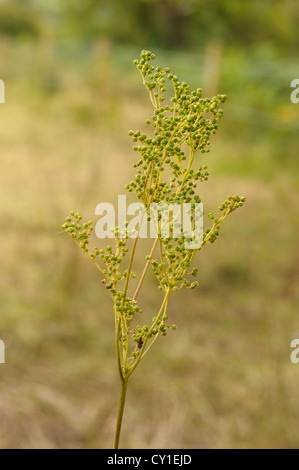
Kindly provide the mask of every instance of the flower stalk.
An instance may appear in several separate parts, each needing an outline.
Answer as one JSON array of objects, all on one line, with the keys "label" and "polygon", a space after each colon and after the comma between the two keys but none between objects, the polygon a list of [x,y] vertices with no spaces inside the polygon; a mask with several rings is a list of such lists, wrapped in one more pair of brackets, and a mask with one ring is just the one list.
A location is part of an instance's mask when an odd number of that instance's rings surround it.
[{"label": "flower stalk", "polygon": [[[151,65],[155,55],[148,51],[142,51],[140,58],[134,62],[148,91],[154,109],[152,117],[145,122],[149,128],[148,134],[137,131],[128,132],[134,143],[134,149],[139,155],[137,162],[133,165],[136,170],[135,178],[125,186],[127,190],[134,193],[145,209],[145,217],[149,218],[152,205],[167,206],[168,212],[171,216],[168,220],[169,236],[165,236],[163,229],[165,222],[164,211],[160,210],[157,220],[157,233],[150,253],[146,256],[144,268],[141,272],[137,285],[130,298],[131,280],[137,276],[133,269],[137,243],[140,237],[140,223],[134,230],[128,229],[129,221],[125,222],[124,227],[115,227],[114,232],[114,246],[109,245],[104,248],[95,247],[92,252],[89,248],[89,242],[93,227],[92,221],[81,224],[82,215],[72,211],[62,228],[69,234],[103,275],[102,283],[109,292],[112,298],[115,318],[115,338],[117,362],[121,385],[121,389],[114,441],[114,449],[119,447],[128,381],[140,363],[148,354],[161,336],[166,336],[170,330],[175,330],[176,326],[168,322],[168,308],[170,296],[175,292],[183,288],[194,289],[199,282],[191,282],[192,277],[196,277],[198,269],[191,266],[195,255],[206,244],[215,242],[219,235],[220,226],[229,214],[244,204],[245,198],[237,196],[230,196],[219,207],[220,215],[208,214],[213,224],[204,230],[200,246],[192,250],[187,243],[188,237],[182,229],[180,238],[173,236],[178,220],[174,213],[174,207],[190,204],[191,209],[190,216],[192,230],[196,225],[196,217],[193,210],[201,201],[198,192],[198,185],[206,181],[209,175],[205,163],[195,166],[197,155],[203,156],[210,151],[210,138],[217,132],[219,119],[224,115],[219,106],[226,98],[225,94],[203,99],[201,89],[191,90],[186,82],[180,82],[167,66],[165,69]],[[144,280],[150,266],[157,280],[157,288],[163,295],[160,308],[155,316],[142,325],[141,320],[147,313],[142,314],[142,310],[138,303]],[[170,99],[166,99],[168,88],[168,82],[173,95]],[[130,249],[129,240],[133,235],[135,239]]]}]

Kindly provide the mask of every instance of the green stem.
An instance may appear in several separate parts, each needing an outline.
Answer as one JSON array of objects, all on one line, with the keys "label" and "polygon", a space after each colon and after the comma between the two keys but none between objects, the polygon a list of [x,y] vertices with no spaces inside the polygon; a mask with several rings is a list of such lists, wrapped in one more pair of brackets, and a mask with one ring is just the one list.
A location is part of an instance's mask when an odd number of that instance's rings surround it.
[{"label": "green stem", "polygon": [[121,382],[121,389],[119,405],[117,420],[115,432],[114,445],[114,449],[118,449],[119,447],[119,443],[121,428],[124,410],[126,397],[127,386],[128,378],[124,378]]},{"label": "green stem", "polygon": [[117,312],[115,312],[115,317],[116,335],[116,346],[117,358],[118,368],[120,376],[120,379],[123,380],[123,372],[121,355],[120,348],[120,342],[119,338],[120,330],[120,325],[121,321],[117,316]]},{"label": "green stem", "polygon": [[[148,333],[149,334],[151,333],[157,324],[161,317],[165,308],[166,306],[167,308],[168,301],[172,291],[173,290],[169,287],[168,287],[160,309],[155,321],[153,323]],[[147,339],[146,338],[141,349],[138,357],[136,361],[131,367],[126,377],[129,378],[130,376],[134,371],[144,356],[143,355],[145,348],[149,340]]]},{"label": "green stem", "polygon": [[141,287],[146,274],[148,268],[154,252],[159,238],[157,237],[154,242],[150,253],[149,258],[146,263],[140,279],[134,294],[132,300],[135,300],[138,294]]}]

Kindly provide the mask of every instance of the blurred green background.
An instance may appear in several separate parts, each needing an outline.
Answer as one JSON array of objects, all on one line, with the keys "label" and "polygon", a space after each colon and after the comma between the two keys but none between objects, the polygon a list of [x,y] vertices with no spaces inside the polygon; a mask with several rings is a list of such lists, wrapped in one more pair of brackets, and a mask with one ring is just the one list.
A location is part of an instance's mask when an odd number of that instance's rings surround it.
[{"label": "blurred green background", "polygon": [[[109,448],[112,444],[119,390],[114,348],[114,321],[111,301],[94,266],[59,228],[71,209],[82,211],[86,219],[93,218],[98,202],[115,202],[135,173],[132,164],[136,159],[127,130],[141,128],[152,112],[147,93],[132,62],[144,48],[155,52],[157,65],[172,67],[172,71],[208,96],[218,92],[228,94],[218,135],[213,139],[211,153],[198,158],[209,167],[211,178],[199,188],[206,212],[215,209],[230,193],[248,197],[245,207],[229,217],[216,244],[207,247],[196,257],[200,284],[196,290],[177,293],[170,302],[169,316],[179,329],[161,340],[133,375],[129,388],[121,445],[130,448],[299,448],[298,367],[290,362],[290,340],[299,337],[298,299],[299,263],[298,240],[299,165],[298,160],[299,105],[290,103],[291,81],[299,77],[298,0],[113,0],[64,0],[1,0],[0,5],[0,77],[6,84],[6,103],[0,105],[0,204],[1,212],[0,337],[6,344],[6,364],[0,366],[0,448]],[[153,316],[158,301],[153,278],[148,275],[141,302],[145,315]],[[145,248],[138,253],[137,266],[141,266]]]}]

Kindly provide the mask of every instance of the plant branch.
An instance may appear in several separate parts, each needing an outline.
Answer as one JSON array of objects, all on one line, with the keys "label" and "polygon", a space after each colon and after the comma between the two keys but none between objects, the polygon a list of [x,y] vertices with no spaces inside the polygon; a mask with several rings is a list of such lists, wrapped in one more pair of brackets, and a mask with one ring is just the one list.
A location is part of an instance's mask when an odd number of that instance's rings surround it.
[{"label": "plant branch", "polygon": [[118,449],[119,447],[119,442],[122,423],[125,404],[128,379],[129,378],[123,378],[121,381],[121,389],[120,396],[118,413],[116,427],[114,441],[114,449]]}]

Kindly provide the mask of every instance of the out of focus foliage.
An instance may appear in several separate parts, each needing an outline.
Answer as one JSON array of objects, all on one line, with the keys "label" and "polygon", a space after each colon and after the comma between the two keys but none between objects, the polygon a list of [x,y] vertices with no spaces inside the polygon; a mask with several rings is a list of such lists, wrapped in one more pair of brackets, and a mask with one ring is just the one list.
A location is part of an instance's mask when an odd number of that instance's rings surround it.
[{"label": "out of focus foliage", "polygon": [[0,32],[1,36],[18,36],[23,35],[36,36],[40,33],[39,28],[40,23],[40,19],[34,15],[25,7],[23,3],[15,1],[0,1]]},{"label": "out of focus foliage", "polygon": [[219,37],[226,45],[243,46],[250,44],[268,43],[274,40],[282,53],[294,53],[297,49],[297,27],[299,19],[299,11],[297,7],[297,0],[240,0],[108,0],[66,0],[62,2],[55,0],[1,0],[0,5],[0,30],[2,34],[16,35],[23,31],[32,34],[42,34],[46,31],[61,37],[86,40],[103,35],[110,37],[112,41],[138,45],[184,48],[196,47],[214,37]]}]

